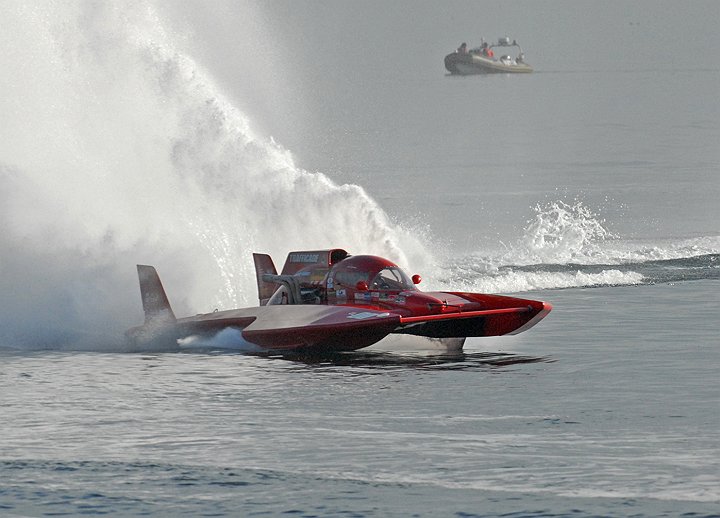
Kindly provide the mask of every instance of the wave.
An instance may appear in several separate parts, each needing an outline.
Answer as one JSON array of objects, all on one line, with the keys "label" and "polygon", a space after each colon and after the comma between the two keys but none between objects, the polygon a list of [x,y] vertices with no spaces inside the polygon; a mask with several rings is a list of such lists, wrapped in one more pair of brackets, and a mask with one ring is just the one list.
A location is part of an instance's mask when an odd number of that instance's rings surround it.
[{"label": "wave", "polygon": [[605,221],[581,201],[570,203],[558,200],[535,208],[535,217],[528,222],[521,239],[496,253],[475,253],[450,261],[438,268],[439,280],[436,289],[446,289],[452,286],[468,291],[517,292],[547,289],[664,283],[694,280],[720,280],[720,236],[707,236],[675,240],[671,239],[651,241],[626,239],[610,231]]},{"label": "wave", "polygon": [[527,223],[521,240],[508,248],[506,253],[492,259],[499,264],[527,265],[536,264],[557,264],[604,265],[638,263],[689,258],[720,253],[720,236],[708,236],[692,238],[659,240],[653,241],[631,239],[611,232],[605,220],[578,199],[571,203],[557,201],[535,206],[535,217]]}]

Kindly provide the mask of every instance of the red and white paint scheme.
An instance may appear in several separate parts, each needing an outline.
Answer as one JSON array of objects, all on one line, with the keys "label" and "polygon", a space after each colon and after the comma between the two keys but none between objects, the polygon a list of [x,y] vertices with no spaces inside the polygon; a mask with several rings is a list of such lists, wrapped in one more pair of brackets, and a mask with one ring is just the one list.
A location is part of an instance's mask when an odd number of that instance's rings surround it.
[{"label": "red and white paint scheme", "polygon": [[496,295],[460,292],[422,292],[417,287],[421,280],[419,275],[409,276],[393,262],[378,256],[366,255],[351,256],[343,249],[290,252],[279,275],[270,256],[265,254],[253,254],[258,284],[259,307],[221,311],[182,318],[175,317],[157,273],[152,266],[137,265],[146,323],[127,331],[127,338],[134,342],[160,341],[177,343],[188,336],[212,335],[229,328],[240,330],[243,340],[267,351],[300,351],[306,353],[329,353],[355,350],[370,346],[388,337],[396,340],[417,337],[450,349],[461,349],[466,337],[479,337],[515,334],[529,329],[550,312],[552,306],[546,302]]}]

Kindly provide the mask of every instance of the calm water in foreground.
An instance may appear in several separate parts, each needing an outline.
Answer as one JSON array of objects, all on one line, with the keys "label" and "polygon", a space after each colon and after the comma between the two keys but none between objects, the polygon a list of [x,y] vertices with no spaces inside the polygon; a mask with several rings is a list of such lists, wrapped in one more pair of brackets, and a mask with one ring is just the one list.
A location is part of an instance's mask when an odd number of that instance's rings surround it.
[{"label": "calm water in foreground", "polygon": [[472,341],[460,357],[425,356],[369,352],[322,360],[263,357],[224,352],[145,354],[34,352],[1,352],[0,389],[0,508],[5,515],[148,514],[153,515],[444,516],[561,516],[565,515],[710,516],[720,513],[720,388],[715,367],[720,363],[715,320],[720,308],[720,282],[708,280],[673,284],[547,291],[537,295],[556,304],[554,312],[540,326],[515,338]]}]

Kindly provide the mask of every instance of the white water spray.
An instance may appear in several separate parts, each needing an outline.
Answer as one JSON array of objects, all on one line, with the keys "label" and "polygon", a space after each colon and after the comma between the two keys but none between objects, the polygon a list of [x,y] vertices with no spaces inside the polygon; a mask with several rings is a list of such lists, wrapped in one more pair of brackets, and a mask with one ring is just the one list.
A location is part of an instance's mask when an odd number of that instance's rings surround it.
[{"label": "white water spray", "polygon": [[18,0],[4,3],[0,87],[0,221],[3,231],[0,241],[0,346],[75,346],[98,347],[142,319],[134,264],[156,264],[178,314],[254,303],[256,295],[251,251],[270,252],[280,263],[289,249],[342,247],[356,253],[374,253],[408,264],[408,250],[416,261],[425,254],[422,246],[408,233],[389,221],[383,210],[358,186],[335,184],[322,174],[312,174],[296,167],[289,152],[270,139],[255,134],[247,117],[229,102],[206,71],[174,45],[173,38],[150,4],[143,1],[114,4],[79,1],[28,6]]},{"label": "white water spray", "polygon": [[536,263],[552,263],[561,264],[581,260],[600,254],[600,244],[616,236],[606,229],[602,220],[581,202],[577,201],[571,205],[562,201],[557,201],[546,206],[535,206],[535,218],[528,222],[525,232],[522,262],[529,264]]},{"label": "white water spray", "polygon": [[652,267],[652,262],[688,259],[720,253],[720,236],[647,242],[622,239],[607,228],[605,221],[581,201],[567,202],[559,200],[535,207],[535,216],[528,222],[521,239],[506,246],[505,251],[495,254],[475,253],[447,265],[445,275],[436,286],[439,290],[448,285],[460,290],[500,293],[524,292],[536,290],[610,285],[629,285],[649,282],[644,272],[652,274],[650,278],[662,279]]}]

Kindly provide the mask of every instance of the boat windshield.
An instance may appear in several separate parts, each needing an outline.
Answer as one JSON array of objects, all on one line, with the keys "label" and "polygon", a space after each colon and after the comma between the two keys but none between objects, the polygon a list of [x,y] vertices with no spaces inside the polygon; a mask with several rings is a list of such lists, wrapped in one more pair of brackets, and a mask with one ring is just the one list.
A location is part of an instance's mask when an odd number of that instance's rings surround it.
[{"label": "boat windshield", "polygon": [[391,291],[414,290],[416,289],[412,281],[400,268],[392,266],[393,267],[386,267],[377,274],[369,285],[369,290],[384,290]]}]

